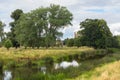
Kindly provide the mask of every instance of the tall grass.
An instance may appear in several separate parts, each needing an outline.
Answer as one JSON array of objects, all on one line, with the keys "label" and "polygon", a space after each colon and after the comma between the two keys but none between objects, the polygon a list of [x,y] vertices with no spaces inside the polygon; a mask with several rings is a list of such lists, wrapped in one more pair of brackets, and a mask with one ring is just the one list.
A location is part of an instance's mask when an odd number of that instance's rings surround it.
[{"label": "tall grass", "polygon": [[38,60],[44,57],[51,57],[55,58],[66,55],[71,54],[79,53],[83,51],[87,51],[94,50],[93,48],[84,47],[78,48],[57,48],[43,49],[45,48],[37,49],[33,49],[29,48],[27,49],[21,48],[17,49],[11,48],[10,50],[6,50],[8,49],[2,47],[1,49],[0,47],[0,60],[3,60],[4,64],[8,64],[9,62],[13,63],[13,62],[17,64],[18,63],[23,63],[27,61],[29,62],[29,60],[35,61],[33,60]]},{"label": "tall grass", "polygon": [[120,78],[120,60],[119,62],[120,58],[120,53],[117,49],[117,51],[114,52],[116,53],[109,54],[101,58],[97,59],[92,59],[83,61],[82,65],[79,67],[79,71],[78,72],[82,71],[81,74],[79,72],[79,76],[75,78],[71,79],[66,79],[69,80],[119,80]]},{"label": "tall grass", "polygon": [[[117,62],[113,62],[108,64],[101,67],[98,67],[93,70],[93,71],[86,73],[79,77],[73,80],[119,80],[120,78],[120,61],[115,61]],[[88,76],[90,77],[87,77]]]}]

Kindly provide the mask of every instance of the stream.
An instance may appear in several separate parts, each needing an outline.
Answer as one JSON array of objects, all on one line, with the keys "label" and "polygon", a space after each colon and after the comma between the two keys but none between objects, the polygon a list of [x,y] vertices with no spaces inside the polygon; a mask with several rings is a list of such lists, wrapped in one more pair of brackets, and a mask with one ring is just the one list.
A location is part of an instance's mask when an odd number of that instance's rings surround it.
[{"label": "stream", "polygon": [[38,68],[38,67],[31,68],[27,67],[17,68],[8,70],[4,70],[1,75],[3,76],[0,76],[0,80],[27,80],[30,76],[39,74],[43,75],[47,74],[45,73],[50,72],[48,70],[50,69],[48,68],[53,69],[50,71],[54,71],[60,69],[65,69],[71,66],[74,67],[78,67],[80,65],[77,61],[73,60],[72,62],[64,61],[60,63],[54,63],[54,66],[52,68],[48,67],[42,66]]}]

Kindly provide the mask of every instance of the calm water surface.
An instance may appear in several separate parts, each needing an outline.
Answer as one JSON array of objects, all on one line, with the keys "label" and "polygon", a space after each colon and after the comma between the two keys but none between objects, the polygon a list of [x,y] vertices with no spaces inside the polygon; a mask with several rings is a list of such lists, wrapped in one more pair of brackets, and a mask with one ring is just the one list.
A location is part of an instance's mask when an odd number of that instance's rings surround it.
[{"label": "calm water surface", "polygon": [[71,62],[64,61],[58,64],[59,63],[55,63],[54,66],[45,67],[45,66],[31,68],[29,67],[15,68],[16,69],[4,70],[5,71],[1,72],[0,77],[1,79],[0,80],[29,80],[27,79],[32,80],[33,80],[38,77],[38,78],[42,77],[46,75],[46,73],[52,73],[56,70],[60,68],[65,69],[69,67],[70,66],[76,67],[80,65],[77,63],[78,62],[74,60]]}]

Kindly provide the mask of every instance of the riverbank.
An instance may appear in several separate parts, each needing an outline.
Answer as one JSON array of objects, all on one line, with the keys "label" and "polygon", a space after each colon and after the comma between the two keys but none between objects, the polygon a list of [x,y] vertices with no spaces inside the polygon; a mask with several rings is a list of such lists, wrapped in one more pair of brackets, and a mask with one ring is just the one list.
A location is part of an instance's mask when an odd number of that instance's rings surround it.
[{"label": "riverbank", "polygon": [[[89,79],[89,75],[90,77],[92,75],[91,71],[98,67],[100,67],[106,64],[116,61],[120,60],[120,50],[118,49],[100,49],[96,50],[92,48],[84,47],[80,47],[82,48],[61,48],[43,49],[25,49],[27,50],[20,48],[22,49],[10,49],[8,52],[5,48],[1,48],[0,51],[1,51],[0,56],[1,61],[3,61],[4,69],[8,69],[13,71],[11,72],[16,74],[11,74],[15,77],[14,78],[13,80],[27,80],[25,79],[34,80],[32,79],[37,80],[41,79],[44,80],[61,80],[70,79],[74,80],[82,79],[81,75],[85,75],[86,79]],[[69,67],[65,69],[59,68],[61,69],[54,70],[52,67],[56,62],[59,63],[63,61],[72,61],[75,60],[81,64],[77,67]],[[48,68],[50,68],[45,75],[39,71],[38,67],[42,67],[40,66],[45,66]],[[25,75],[29,75],[29,77],[27,76],[23,76]],[[26,71],[27,70],[29,71]]]},{"label": "riverbank", "polygon": [[5,48],[0,48],[0,61],[2,61],[6,67],[6,65],[12,65],[13,65],[13,64],[17,66],[21,66],[23,64],[27,63],[27,61],[37,61],[45,57],[51,57],[55,60],[57,59],[55,58],[61,57],[67,55],[79,53],[85,51],[90,51],[94,50],[93,48],[83,47],[79,48],[55,48],[47,49],[43,48],[39,49],[32,49],[30,48],[26,49],[22,48],[16,49],[12,48],[9,50],[8,50]]}]

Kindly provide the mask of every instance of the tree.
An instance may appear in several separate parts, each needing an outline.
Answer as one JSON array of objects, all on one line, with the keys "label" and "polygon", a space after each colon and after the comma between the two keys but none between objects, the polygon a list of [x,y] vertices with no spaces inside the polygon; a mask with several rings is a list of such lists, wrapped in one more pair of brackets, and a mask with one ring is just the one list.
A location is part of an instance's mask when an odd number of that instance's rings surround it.
[{"label": "tree", "polygon": [[9,50],[10,47],[12,47],[12,42],[8,39],[7,39],[4,44],[5,47]]},{"label": "tree", "polygon": [[17,20],[17,24],[15,28],[15,34],[17,35],[16,37],[20,44],[27,47],[27,46],[31,47],[35,48],[33,47],[37,47],[39,48],[41,42],[43,42],[43,38],[42,38],[44,31],[43,33],[43,29],[46,25],[47,27],[47,9],[43,8],[39,8],[41,9],[34,10],[28,13],[24,14],[22,14],[22,15],[18,21]]},{"label": "tree", "polygon": [[4,28],[5,24],[1,21],[0,22],[0,39],[2,42],[4,35]]},{"label": "tree", "polygon": [[12,17],[16,22],[18,20],[23,12],[21,9],[17,9],[13,11],[11,15],[11,19]]},{"label": "tree", "polygon": [[74,46],[80,47],[81,45],[81,38],[79,36],[78,38],[74,38]]},{"label": "tree", "polygon": [[25,14],[22,14],[22,15],[19,20],[18,20],[16,25],[17,27],[15,29],[15,33],[17,37],[17,40],[23,45],[29,46],[32,47],[37,47],[41,46],[41,44],[45,43],[46,48],[50,47],[48,46],[52,46],[56,43],[56,39],[62,36],[62,32],[59,31],[59,29],[63,28],[68,25],[71,25],[72,15],[65,7],[62,7],[58,5],[51,5],[50,7],[44,8],[42,7]]},{"label": "tree", "polygon": [[[45,34],[46,35],[46,38],[47,40],[46,40],[47,45],[49,43],[49,45],[52,45],[53,43],[55,43],[56,39],[59,38],[60,36],[62,36],[62,32],[59,32],[59,29],[66,27],[67,25],[72,25],[71,22],[73,18],[72,14],[69,12],[66,7],[62,7],[58,5],[50,5],[50,7],[48,8],[49,10],[48,24],[49,24],[49,26],[47,26],[47,28],[45,28],[45,30],[47,33]],[[49,40],[50,40],[50,43],[49,43]],[[51,42],[52,44],[50,44]]]},{"label": "tree", "polygon": [[22,13],[23,15],[23,11],[21,9],[17,9],[13,11],[11,15],[11,17],[14,21],[9,24],[11,27],[11,32],[7,33],[7,36],[11,41],[13,45],[13,47],[17,47],[15,48],[19,47],[19,44],[17,40],[16,41],[15,29],[14,29],[16,25],[17,21],[17,19],[18,21],[21,15]]},{"label": "tree", "polygon": [[110,30],[107,25],[106,21],[102,19],[86,19],[86,20],[80,23],[81,28],[80,26],[81,30],[82,29],[80,32],[80,33],[82,36],[81,37],[82,45],[87,46],[93,47],[96,48],[107,48],[108,47],[107,43],[110,37],[111,39],[112,37],[112,32],[111,34]]},{"label": "tree", "polygon": [[107,45],[109,47],[114,48],[112,47],[116,48],[119,48],[120,44],[119,43],[119,37],[118,36],[114,36],[110,38],[108,38]]},{"label": "tree", "polygon": [[67,39],[67,41],[66,45],[69,47],[73,47],[74,45],[74,39]]}]

